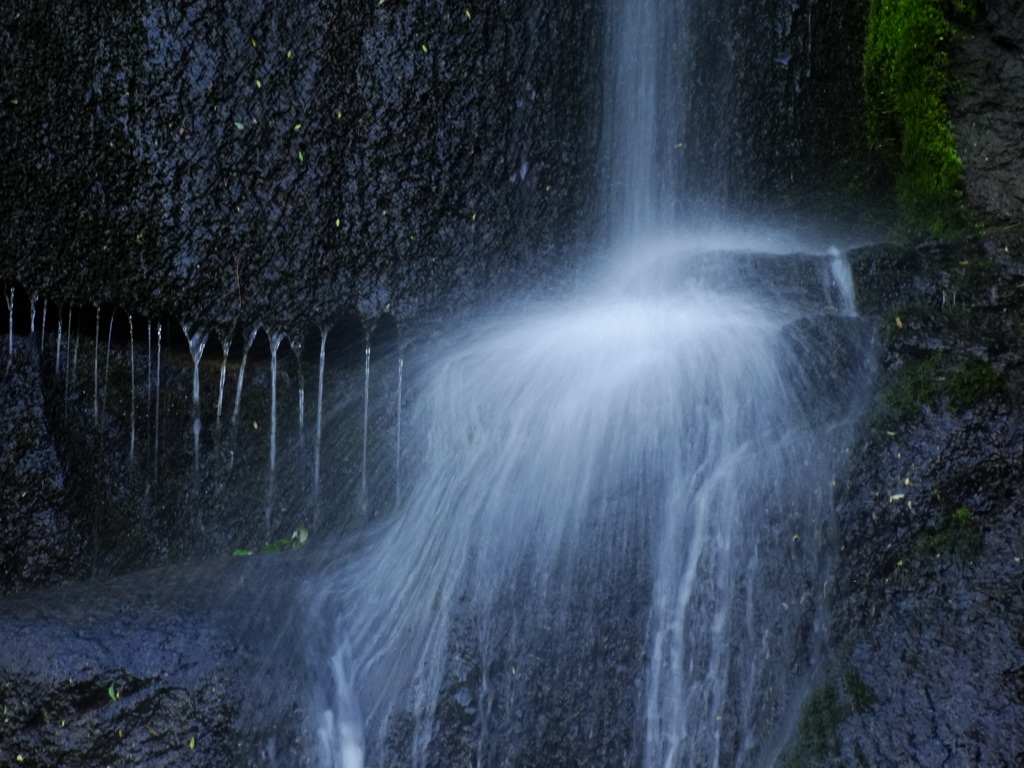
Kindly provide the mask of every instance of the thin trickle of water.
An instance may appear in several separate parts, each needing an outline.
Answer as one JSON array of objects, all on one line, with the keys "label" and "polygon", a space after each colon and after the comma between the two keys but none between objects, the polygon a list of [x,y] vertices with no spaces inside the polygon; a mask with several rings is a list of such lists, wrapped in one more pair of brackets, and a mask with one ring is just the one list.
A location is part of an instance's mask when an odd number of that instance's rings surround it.
[{"label": "thin trickle of water", "polygon": [[93,410],[94,422],[98,422],[99,416],[99,386],[98,367],[99,349],[100,327],[100,313],[99,306],[96,304],[95,309],[96,314],[95,319],[95,325],[93,379]]},{"label": "thin trickle of water", "polygon": [[319,523],[321,498],[320,487],[321,459],[323,424],[323,407],[326,341],[329,328],[325,326],[320,328],[321,336],[319,355],[317,399],[317,411],[315,435],[314,452],[313,498],[316,521]]},{"label": "thin trickle of water", "polygon": [[62,353],[63,321],[58,307],[57,335],[56,339],[54,372],[59,376]]},{"label": "thin trickle of water", "polygon": [[109,390],[109,384],[110,364],[112,348],[112,336],[115,316],[112,311],[108,328],[108,335],[104,374],[103,391],[100,412],[102,414],[106,412],[106,408]]},{"label": "thin trickle of water", "polygon": [[32,294],[30,301],[30,335],[34,337],[35,331],[35,326],[36,310],[38,302],[38,294]]},{"label": "thin trickle of water", "polygon": [[48,299],[44,298],[43,308],[40,327],[40,346],[41,356],[45,356],[45,346],[46,324],[46,318],[48,307]]},{"label": "thin trickle of water", "polygon": [[365,333],[365,347],[363,411],[362,454],[360,496],[360,504],[364,517],[369,517],[368,472],[368,465],[369,401],[370,367],[371,359],[371,329],[367,329]]},{"label": "thin trickle of water", "polygon": [[401,464],[402,448],[402,412],[404,355],[400,343],[399,348],[396,414],[395,476],[395,502],[396,508],[401,506],[401,474],[402,468]]},{"label": "thin trickle of water", "polygon": [[221,422],[226,381],[228,357],[231,345],[231,333],[222,333],[220,338],[222,349],[222,359],[220,369],[218,392],[216,415],[216,423],[219,429]]},{"label": "thin trickle of water", "polygon": [[242,392],[247,361],[248,355],[261,326],[257,323],[252,326],[244,335],[243,353],[239,369],[231,423],[234,427],[237,423],[240,410]]},{"label": "thin trickle of water", "polygon": [[269,462],[269,481],[267,503],[265,512],[266,522],[266,529],[269,537],[271,531],[273,506],[276,500],[276,450],[277,428],[277,358],[279,347],[285,336],[282,332],[268,333],[271,353],[271,415]]},{"label": "thin trickle of water", "polygon": [[305,396],[304,373],[302,362],[302,345],[300,341],[290,340],[290,345],[296,359],[298,386],[298,434],[300,445],[304,445],[304,400]]},{"label": "thin trickle of water", "polygon": [[11,287],[6,298],[9,312],[9,340],[8,369],[13,364],[13,346],[14,310],[14,288]]},{"label": "thin trickle of water", "polygon": [[157,340],[156,349],[155,380],[155,402],[153,426],[153,470],[154,484],[159,481],[159,437],[160,415],[160,386],[161,380],[160,375],[161,365],[162,323],[158,321],[156,329],[156,336]]},{"label": "thin trickle of water", "polygon": [[152,396],[153,392],[152,383],[153,362],[152,353],[152,324],[151,320],[147,319],[146,329],[147,349],[146,391],[147,395],[146,409],[146,415],[147,423],[151,423],[152,417]]},{"label": "thin trickle of water", "polygon": [[[72,338],[73,308],[69,306],[67,321],[67,336],[65,354],[65,383],[64,402],[65,418],[67,418],[69,409],[70,393],[72,385],[72,380],[75,373],[75,367],[72,363]],[[75,362],[77,362],[77,353],[76,358]]]},{"label": "thin trickle of water", "polygon": [[200,443],[201,426],[199,366],[209,334],[208,329],[198,328],[193,332],[191,323],[183,322],[182,326],[188,342],[193,364],[192,411],[192,425],[194,441],[194,476],[198,478],[200,461]]},{"label": "thin trickle of water", "polygon": [[135,455],[136,429],[135,359],[134,350],[134,338],[133,317],[130,312],[128,317],[129,327],[129,353],[131,394],[130,399],[130,442],[129,459],[134,462]]}]

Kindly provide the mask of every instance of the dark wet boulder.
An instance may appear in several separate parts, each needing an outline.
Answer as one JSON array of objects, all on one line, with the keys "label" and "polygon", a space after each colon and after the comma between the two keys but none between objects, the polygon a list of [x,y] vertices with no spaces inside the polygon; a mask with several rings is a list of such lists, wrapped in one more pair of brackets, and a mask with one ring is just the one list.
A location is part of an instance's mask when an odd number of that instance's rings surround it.
[{"label": "dark wet boulder", "polygon": [[299,646],[295,615],[304,609],[299,597],[304,568],[302,561],[284,554],[201,563],[184,570],[146,571],[127,578],[90,582],[29,592],[0,599],[0,707],[0,764],[15,766],[125,765],[222,767],[311,765],[316,742],[305,705],[310,676]]},{"label": "dark wet boulder", "polygon": [[837,571],[827,587],[832,597],[832,659],[823,672],[821,685],[809,698],[786,765],[932,766],[942,764],[1015,767],[1024,761],[1024,556],[1024,433],[1021,408],[1024,379],[1019,242],[991,237],[902,250],[889,247],[864,249],[852,258],[859,291],[878,326],[876,353],[880,372],[875,404],[850,449],[850,464],[837,486]]},{"label": "dark wet boulder", "polygon": [[66,469],[58,453],[45,409],[38,351],[33,340],[19,337],[14,340],[12,357],[8,358],[6,338],[0,372],[0,475],[3,480],[0,496],[0,594],[81,577],[88,571],[84,541],[74,516],[74,506],[68,494]]}]

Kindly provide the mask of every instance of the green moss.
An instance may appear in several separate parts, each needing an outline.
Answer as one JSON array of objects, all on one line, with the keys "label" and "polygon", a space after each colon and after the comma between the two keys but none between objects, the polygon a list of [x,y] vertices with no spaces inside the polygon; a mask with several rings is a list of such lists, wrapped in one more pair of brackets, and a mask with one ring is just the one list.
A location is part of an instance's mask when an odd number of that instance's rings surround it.
[{"label": "green moss", "polygon": [[913,229],[943,236],[961,233],[971,226],[962,203],[963,170],[945,101],[950,88],[947,50],[955,31],[949,18],[972,13],[975,0],[871,0],[868,21],[863,67],[869,145],[893,173],[896,196],[906,224]]},{"label": "green moss", "polygon": [[962,562],[971,559],[980,552],[982,540],[980,525],[974,515],[967,506],[961,506],[947,516],[933,533],[926,537],[921,546],[922,550],[937,554],[947,554]]},{"label": "green moss", "polygon": [[889,429],[914,420],[920,416],[924,405],[935,409],[943,399],[949,411],[958,415],[996,395],[1003,389],[1003,378],[985,361],[975,356],[960,358],[947,354],[935,354],[916,362],[908,362],[896,372],[882,393],[882,405],[876,419],[876,426]]},{"label": "green moss", "polygon": [[819,764],[826,759],[838,754],[840,746],[839,727],[851,712],[849,707],[840,697],[838,688],[833,680],[829,679],[811,693],[803,703],[796,741],[787,753],[782,762],[783,768],[800,768]]},{"label": "green moss", "polygon": [[1003,389],[1003,379],[993,370],[989,364],[977,357],[971,356],[958,367],[945,377],[944,388],[951,410],[959,414],[993,396]]},{"label": "green moss", "polygon": [[882,426],[890,427],[913,420],[921,415],[922,406],[926,405],[934,407],[939,391],[939,369],[941,357],[936,355],[915,363],[907,363],[897,372],[883,393],[883,411],[881,415]]},{"label": "green moss", "polygon": [[843,683],[852,703],[854,711],[860,714],[872,710],[878,701],[877,693],[868,685],[854,668],[850,666],[845,671],[843,677]]}]

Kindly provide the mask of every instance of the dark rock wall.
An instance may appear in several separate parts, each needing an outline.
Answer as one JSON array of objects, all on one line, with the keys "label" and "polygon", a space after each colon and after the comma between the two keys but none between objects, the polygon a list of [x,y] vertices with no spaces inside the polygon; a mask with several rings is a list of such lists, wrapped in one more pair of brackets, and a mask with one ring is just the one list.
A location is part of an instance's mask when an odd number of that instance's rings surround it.
[{"label": "dark rock wall", "polygon": [[84,536],[78,529],[68,495],[67,470],[58,453],[45,409],[37,349],[19,336],[4,370],[0,370],[0,408],[5,416],[0,421],[0,477],[4,478],[0,500],[0,594],[33,586],[38,586],[84,575],[86,571]]},{"label": "dark rock wall", "polygon": [[1024,4],[1017,0],[991,0],[981,4],[976,21],[962,20],[964,25],[954,43],[951,54],[951,71],[953,82],[950,109],[960,156],[964,164],[964,201],[970,212],[986,225],[1000,225],[1019,221],[1024,211],[1024,154],[1020,151],[1024,142],[1021,127],[1024,122]]},{"label": "dark rock wall", "polygon": [[1024,561],[1024,433],[1021,429],[1024,355],[1020,332],[1024,318],[1024,243],[999,235],[952,244],[933,242],[917,248],[871,247],[850,255],[863,311],[877,321],[880,384],[874,409],[850,449],[850,467],[837,486],[837,572],[825,587],[832,599],[833,660],[802,718],[798,740],[785,765],[933,766],[938,765],[1017,766],[1024,760]]},{"label": "dark rock wall", "polygon": [[463,293],[518,271],[529,254],[533,272],[546,272],[554,251],[579,240],[588,209],[592,113],[599,102],[599,9],[591,2],[547,6],[520,1],[479,6],[446,2],[264,3],[195,1],[184,3],[121,2],[90,6],[42,1],[24,4],[0,18],[0,78],[3,177],[0,181],[0,274],[20,281],[28,292],[213,324],[254,323],[290,330],[354,305],[373,317],[390,305],[406,316],[439,294]]},{"label": "dark rock wall", "polygon": [[859,77],[868,2],[863,0],[840,3],[821,0],[761,0],[757,2],[691,3],[691,49],[688,53],[696,82],[688,117],[684,167],[688,188],[716,205],[744,212],[800,208],[804,215],[829,213],[829,209],[843,206],[852,179],[861,173],[856,163],[863,150],[863,96]]}]

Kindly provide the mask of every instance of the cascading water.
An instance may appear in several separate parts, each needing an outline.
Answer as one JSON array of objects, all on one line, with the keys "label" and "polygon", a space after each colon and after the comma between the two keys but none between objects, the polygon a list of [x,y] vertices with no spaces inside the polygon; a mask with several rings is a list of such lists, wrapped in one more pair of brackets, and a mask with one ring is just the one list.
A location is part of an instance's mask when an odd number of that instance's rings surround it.
[{"label": "cascading water", "polygon": [[854,317],[848,269],[838,256],[775,257],[765,237],[663,235],[679,227],[681,167],[672,152],[684,139],[686,97],[662,98],[677,91],[685,3],[625,3],[609,15],[612,53],[606,114],[614,242],[627,244],[597,287],[550,305],[477,323],[420,373],[400,433],[405,442],[401,500],[396,514],[372,526],[318,588],[314,612],[338,618],[327,661],[333,683],[319,693],[321,765],[337,768],[372,766],[532,765],[765,766],[777,759],[816,664],[822,641],[833,462],[865,371],[857,366],[862,332]]}]

